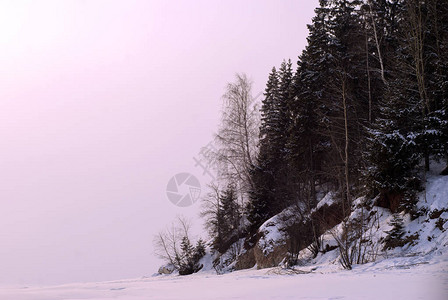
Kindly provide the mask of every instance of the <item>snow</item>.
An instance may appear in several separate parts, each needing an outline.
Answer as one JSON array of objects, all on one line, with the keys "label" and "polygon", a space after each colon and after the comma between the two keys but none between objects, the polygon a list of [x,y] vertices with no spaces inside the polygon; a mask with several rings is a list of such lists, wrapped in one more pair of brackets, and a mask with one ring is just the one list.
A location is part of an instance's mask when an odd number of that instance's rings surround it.
[{"label": "snow", "polygon": [[318,210],[322,207],[326,205],[329,206],[330,206],[336,202],[334,201],[336,201],[333,193],[331,192],[329,192],[321,199],[317,205],[316,209],[314,210]]},{"label": "snow", "polygon": [[93,283],[83,283],[43,287],[0,288],[0,299],[17,300],[78,300],[82,299],[99,300],[138,300],[157,299],[161,300],[174,299],[209,299],[341,299],[445,299],[448,292],[448,257],[440,254],[431,263],[416,257],[394,258],[375,263],[357,266],[351,271],[340,270],[336,271],[323,267],[315,270],[308,274],[280,275],[275,274],[278,268],[258,270],[253,269],[234,272],[222,275],[212,275],[204,273],[194,274],[189,276],[167,275],[145,278]]},{"label": "snow", "polygon": [[[408,215],[402,215],[407,236],[419,235],[414,244],[408,244],[403,247],[387,251],[380,251],[381,243],[377,244],[378,254],[373,261],[360,265],[354,265],[351,271],[343,270],[339,262],[339,253],[337,249],[319,254],[314,258],[309,250],[305,249],[299,253],[300,265],[293,269],[274,268],[258,270],[256,268],[217,275],[213,268],[213,256],[209,251],[201,261],[204,266],[201,272],[186,277],[173,274],[114,281],[90,283],[77,283],[55,286],[34,286],[0,287],[0,299],[11,300],[99,300],[196,299],[326,299],[440,299],[446,300],[448,293],[448,222],[444,222],[442,231],[436,223],[448,219],[448,176],[438,176],[436,172],[428,174],[426,191],[419,195],[418,209],[427,213],[414,220]],[[263,224],[260,228],[262,235],[259,244],[262,250],[268,252],[276,245],[284,241],[283,224],[294,221],[297,216],[292,209],[286,209]],[[375,218],[370,220],[364,237],[378,243],[391,227],[389,223],[393,216],[388,209],[374,207]],[[341,232],[341,225],[337,225],[321,237],[323,245],[336,246],[335,235]],[[354,202],[356,208],[350,218],[360,217],[363,198],[358,198]],[[331,204],[335,199],[331,194],[327,194],[319,203],[320,207]],[[431,219],[431,212],[441,212],[439,217]]]},{"label": "snow", "polygon": [[431,211],[436,210],[448,209],[448,183],[447,176],[437,176],[435,177],[428,177],[428,186],[426,194],[426,201],[431,202],[430,209]]},{"label": "snow", "polygon": [[258,242],[258,246],[262,249],[264,254],[266,255],[272,252],[276,246],[284,244],[286,237],[285,228],[290,222],[294,222],[298,217],[294,212],[293,208],[287,208],[280,213],[274,216],[266,221],[260,226],[259,231],[262,234]]},{"label": "snow", "polygon": [[285,241],[285,237],[284,233],[280,231],[279,226],[276,226],[276,224],[273,220],[272,222],[263,224],[264,226],[259,231],[263,234],[258,242],[260,249],[263,249],[263,253],[266,255],[272,252],[276,246],[281,244]]}]

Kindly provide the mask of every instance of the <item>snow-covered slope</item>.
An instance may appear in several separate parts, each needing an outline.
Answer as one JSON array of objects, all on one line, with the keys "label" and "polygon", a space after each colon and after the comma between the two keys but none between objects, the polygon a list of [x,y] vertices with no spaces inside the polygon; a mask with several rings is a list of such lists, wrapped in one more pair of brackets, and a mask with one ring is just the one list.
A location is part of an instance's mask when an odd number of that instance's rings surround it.
[{"label": "snow-covered slope", "polygon": [[[402,247],[384,250],[384,241],[388,231],[392,229],[391,223],[393,216],[389,209],[369,205],[373,201],[363,197],[356,199],[353,204],[353,211],[346,224],[339,224],[325,232],[321,237],[322,249],[332,249],[332,251],[323,251],[316,257],[306,248],[299,253],[299,265],[304,266],[312,266],[326,269],[331,268],[335,270],[341,269],[341,256],[339,251],[337,239],[343,236],[344,226],[351,232],[358,230],[361,237],[351,244],[361,250],[355,250],[362,254],[364,262],[372,262],[379,263],[385,259],[393,257],[414,257],[424,262],[432,261],[434,255],[448,252],[448,176],[437,175],[442,166],[433,165],[433,173],[427,173],[426,191],[418,195],[417,209],[420,216],[412,220],[409,214],[400,213],[400,217],[404,220],[404,239],[407,243]],[[289,211],[286,210],[267,221],[260,227],[261,237],[258,245],[264,253],[270,253],[283,244],[287,238],[283,229],[285,223],[278,220]],[[333,204],[337,202],[332,194],[328,192],[318,204],[316,209]],[[359,226],[361,219],[364,225],[361,232]],[[354,225],[346,226],[352,221]],[[354,263],[358,262],[356,257]]]},{"label": "snow-covered slope", "polygon": [[[344,270],[339,263],[340,257],[338,248],[321,254],[314,258],[307,248],[300,253],[301,264],[292,269],[286,269],[279,267],[257,270],[256,268],[219,275],[213,269],[212,262],[214,258],[210,252],[200,262],[205,266],[199,273],[187,276],[180,276],[175,274],[106,282],[72,284],[44,287],[0,287],[0,300],[74,300],[87,299],[94,300],[193,299],[356,299],[447,299],[448,287],[448,176],[438,176],[430,173],[427,180],[426,192],[419,195],[418,209],[422,212],[421,216],[412,221],[408,215],[403,215],[406,236],[415,237],[410,244],[391,250],[383,251],[380,243],[376,243],[376,248],[372,248],[375,260],[364,264],[354,265],[351,271]],[[368,236],[371,241],[378,242],[386,235],[392,215],[388,209],[373,207],[371,211],[376,217],[370,219]],[[280,241],[284,239],[283,233],[276,228],[277,219],[283,219],[275,216],[261,228],[264,239],[258,244],[265,246],[267,254]],[[342,231],[339,224],[322,236],[323,245],[336,246],[335,236]],[[357,206],[350,218],[359,217],[364,199],[360,198],[355,201]],[[322,205],[333,202],[330,194],[323,199]]]}]

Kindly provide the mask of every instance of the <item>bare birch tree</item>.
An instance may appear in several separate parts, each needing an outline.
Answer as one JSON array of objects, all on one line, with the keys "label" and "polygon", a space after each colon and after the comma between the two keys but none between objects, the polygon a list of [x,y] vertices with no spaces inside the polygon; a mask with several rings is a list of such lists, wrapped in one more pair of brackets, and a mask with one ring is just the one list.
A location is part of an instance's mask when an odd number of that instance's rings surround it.
[{"label": "bare birch tree", "polygon": [[157,256],[172,265],[178,270],[182,259],[182,255],[181,246],[182,239],[186,238],[190,241],[190,236],[189,236],[191,225],[190,221],[183,217],[178,217],[177,220],[164,230],[159,232],[154,239],[155,252]]},{"label": "bare birch tree", "polygon": [[208,160],[216,167],[218,175],[218,179],[225,184],[234,184],[238,191],[240,197],[243,199],[245,195],[252,186],[251,177],[249,172],[256,156],[257,152],[259,121],[258,105],[252,95],[252,83],[245,74],[237,74],[235,82],[229,83],[223,96],[223,107],[221,123],[218,132],[215,136],[214,142],[215,146],[213,150],[208,152]]}]

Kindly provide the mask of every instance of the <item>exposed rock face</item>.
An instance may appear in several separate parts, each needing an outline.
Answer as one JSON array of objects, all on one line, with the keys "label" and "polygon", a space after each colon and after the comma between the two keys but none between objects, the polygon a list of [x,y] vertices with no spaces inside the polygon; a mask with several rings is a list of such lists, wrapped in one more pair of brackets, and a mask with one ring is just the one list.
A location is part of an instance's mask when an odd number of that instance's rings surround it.
[{"label": "exposed rock face", "polygon": [[278,266],[286,256],[288,251],[288,248],[286,244],[279,244],[274,246],[271,251],[267,253],[262,249],[258,243],[253,249],[254,255],[255,260],[257,264],[257,268],[261,269],[262,268],[266,268]]},{"label": "exposed rock face", "polygon": [[289,247],[287,229],[297,218],[297,216],[292,209],[287,209],[268,220],[258,229],[258,239],[253,248],[254,257],[258,268],[265,268],[278,266],[278,264],[286,257]]},{"label": "exposed rock face", "polygon": [[[341,202],[334,199],[336,196],[329,192],[319,203],[316,208],[312,212],[310,217],[314,222],[315,225],[317,225],[317,234],[320,235],[329,229],[340,223],[344,218]],[[326,200],[327,198],[332,200]]]},{"label": "exposed rock face", "polygon": [[171,264],[166,264],[168,265],[161,266],[158,271],[159,274],[171,274],[175,269],[173,265]]},{"label": "exposed rock face", "polygon": [[302,220],[301,214],[292,207],[285,210],[271,218],[261,225],[256,236],[255,244],[252,248],[248,250],[237,259],[236,269],[252,268],[256,263],[258,268],[266,268],[278,266],[287,256],[290,251],[295,253],[307,247],[313,240],[313,225],[316,234],[320,235],[327,230],[340,223],[344,217],[341,212],[341,204],[332,193],[328,193],[319,203],[309,216]]},{"label": "exposed rock face", "polygon": [[248,269],[254,267],[257,262],[256,261],[254,253],[254,248],[247,250],[246,252],[242,254],[238,257],[235,265],[235,269],[237,270]]},{"label": "exposed rock face", "polygon": [[376,204],[380,207],[386,208],[390,209],[393,213],[397,212],[401,201],[403,197],[403,193],[383,192],[379,198]]}]

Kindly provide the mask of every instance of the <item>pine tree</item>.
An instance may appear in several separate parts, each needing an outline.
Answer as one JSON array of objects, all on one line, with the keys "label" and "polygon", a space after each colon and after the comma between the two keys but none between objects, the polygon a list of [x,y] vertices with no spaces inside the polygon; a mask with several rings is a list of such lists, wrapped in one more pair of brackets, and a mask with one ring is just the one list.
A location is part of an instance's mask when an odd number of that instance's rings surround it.
[{"label": "pine tree", "polygon": [[280,101],[279,86],[280,88],[279,74],[274,66],[269,76],[265,91],[261,109],[260,140],[259,153],[256,161],[251,170],[251,179],[253,184],[246,210],[251,227],[250,231],[254,232],[263,222],[276,213],[275,209],[277,200],[275,182],[275,170],[278,159],[279,148],[276,142],[278,135],[277,120],[278,122],[278,105]]},{"label": "pine tree", "polygon": [[[434,76],[443,64],[433,59],[436,55],[437,44],[435,40],[444,41],[440,38],[432,38],[431,22],[427,12],[432,1],[411,0],[413,1],[395,1],[395,18],[398,22],[390,40],[394,42],[395,50],[389,55],[388,73],[388,83],[381,106],[380,116],[371,131],[371,136],[369,154],[370,166],[368,172],[368,186],[376,192],[380,192],[382,202],[394,211],[401,210],[412,212],[416,199],[416,194],[421,188],[421,183],[426,180],[419,175],[420,170],[424,175],[429,169],[429,160],[432,155],[443,155],[446,136],[444,132],[445,115],[442,97],[436,95],[443,93],[440,89],[442,74]],[[423,161],[425,167],[422,171],[419,166]],[[440,79],[434,80],[435,76]]]},{"label": "pine tree", "polygon": [[394,215],[393,213],[393,218],[388,225],[392,226],[392,230],[386,231],[387,235],[385,239],[384,240],[384,245],[383,249],[386,250],[392,249],[398,247],[402,247],[405,243],[404,239],[403,238],[405,234],[404,229],[403,220],[399,214],[395,213]]},{"label": "pine tree", "polygon": [[252,167],[251,176],[254,185],[251,194],[251,199],[247,206],[248,214],[248,219],[251,223],[254,229],[270,217],[274,215],[293,203],[293,198],[289,185],[287,155],[287,145],[288,137],[291,121],[291,111],[293,95],[293,75],[291,60],[283,61],[278,71],[273,68],[268,80],[265,92],[265,98],[262,103],[261,112],[260,141],[260,149],[256,164]]},{"label": "pine tree", "polygon": [[305,72],[307,71],[306,62],[299,61],[299,66],[296,72],[293,82],[293,92],[294,96],[291,102],[292,106],[290,110],[291,118],[290,127],[288,131],[288,140],[286,146],[286,160],[288,164],[288,170],[290,187],[293,191],[291,196],[299,203],[305,203],[309,211],[316,205],[316,181],[319,176],[321,157],[320,136],[318,132],[318,125],[315,112],[316,108],[316,102],[307,94],[309,90],[305,85]]},{"label": "pine tree", "polygon": [[325,176],[321,177],[326,183],[336,187],[344,201],[350,206],[352,190],[359,173],[365,134],[365,124],[368,119],[369,96],[366,87],[366,63],[364,34],[361,29],[361,20],[359,15],[356,11],[360,1],[344,1],[321,1],[310,29],[309,44],[301,58],[302,63],[305,67],[300,70],[304,75],[304,81],[300,83],[307,89],[301,98],[316,102],[317,128],[319,132],[320,156],[321,167],[325,172]]},{"label": "pine tree", "polygon": [[250,223],[249,233],[253,234],[257,231],[258,227],[265,221],[275,214],[275,212],[273,208],[275,203],[275,194],[274,179],[267,162],[267,158],[265,158],[263,153],[260,153],[256,163],[251,170],[251,177],[254,186],[250,193],[250,198],[245,210],[247,213],[247,218]]},{"label": "pine tree", "polygon": [[267,157],[264,159],[273,159],[270,157],[273,150],[273,142],[277,133],[275,116],[279,99],[279,76],[277,71],[274,66],[269,76],[267,84],[264,95],[265,96],[262,102],[262,106],[260,110],[261,114],[260,135],[260,153]]},{"label": "pine tree", "polygon": [[193,273],[193,264],[194,266],[193,259],[194,249],[188,237],[184,236],[181,242],[181,261],[179,269],[179,274],[181,275],[185,275]]},{"label": "pine tree", "polygon": [[415,137],[413,130],[416,111],[415,106],[409,99],[404,99],[398,96],[400,94],[399,85],[396,80],[391,80],[390,91],[392,94],[380,109],[380,115],[376,123],[370,131],[370,137],[368,145],[367,158],[369,167],[367,168],[366,179],[367,185],[373,194],[380,193],[380,201],[383,206],[390,208],[394,211],[398,210],[400,206],[400,202],[406,201],[405,193],[410,200],[420,187],[420,181],[417,175],[417,166],[421,158],[414,139]]},{"label": "pine tree", "polygon": [[232,236],[236,235],[239,229],[241,219],[241,215],[236,192],[233,186],[229,185],[225,191],[221,193],[220,210],[220,215],[222,215],[222,223],[221,228],[223,235],[228,241]]},{"label": "pine tree", "polygon": [[448,6],[442,1],[430,0],[420,4],[420,10],[425,20],[423,31],[424,37],[424,46],[423,48],[426,86],[430,103],[425,121],[424,133],[422,135],[424,143],[423,147],[427,147],[429,155],[434,155],[444,159],[448,165],[448,79],[448,55],[446,49],[448,49]]},{"label": "pine tree", "polygon": [[292,178],[287,158],[289,153],[287,145],[291,127],[291,111],[293,107],[293,81],[294,75],[292,69],[292,64],[290,60],[286,61],[283,61],[279,69],[279,100],[276,106],[276,119],[275,117],[277,131],[273,145],[277,149],[274,153],[275,157],[275,165],[273,166],[275,185],[276,209],[279,211],[289,206],[295,202],[294,191],[291,185]]},{"label": "pine tree", "polygon": [[181,256],[179,268],[179,275],[188,275],[199,271],[203,267],[199,263],[200,259],[205,255],[205,246],[204,242],[200,239],[194,247],[187,236],[184,236],[181,242]]},{"label": "pine tree", "polygon": [[217,214],[219,219],[219,226],[217,229],[218,234],[215,238],[214,243],[214,248],[218,250],[221,254],[228,250],[229,246],[238,240],[242,236],[240,236],[242,228],[242,215],[240,207],[238,203],[237,193],[233,185],[229,185],[224,191],[220,192],[219,198],[219,202]]},{"label": "pine tree", "polygon": [[206,252],[205,251],[205,244],[203,240],[201,239],[199,239],[196,244],[193,256],[193,258],[195,262],[199,262],[200,259],[205,256]]},{"label": "pine tree", "polygon": [[287,151],[286,159],[288,163],[291,184],[297,204],[304,203],[309,211],[316,203],[316,187],[318,179],[322,185],[328,181],[322,169],[328,162],[326,153],[330,150],[331,145],[328,137],[323,134],[325,127],[323,123],[331,109],[326,107],[325,99],[329,98],[327,79],[331,77],[330,72],[333,61],[328,49],[330,42],[328,22],[330,11],[327,1],[320,1],[320,7],[316,8],[312,24],[308,26],[310,33],[307,47],[299,58],[298,67],[292,82],[292,95],[290,112],[291,120],[288,132]]}]

